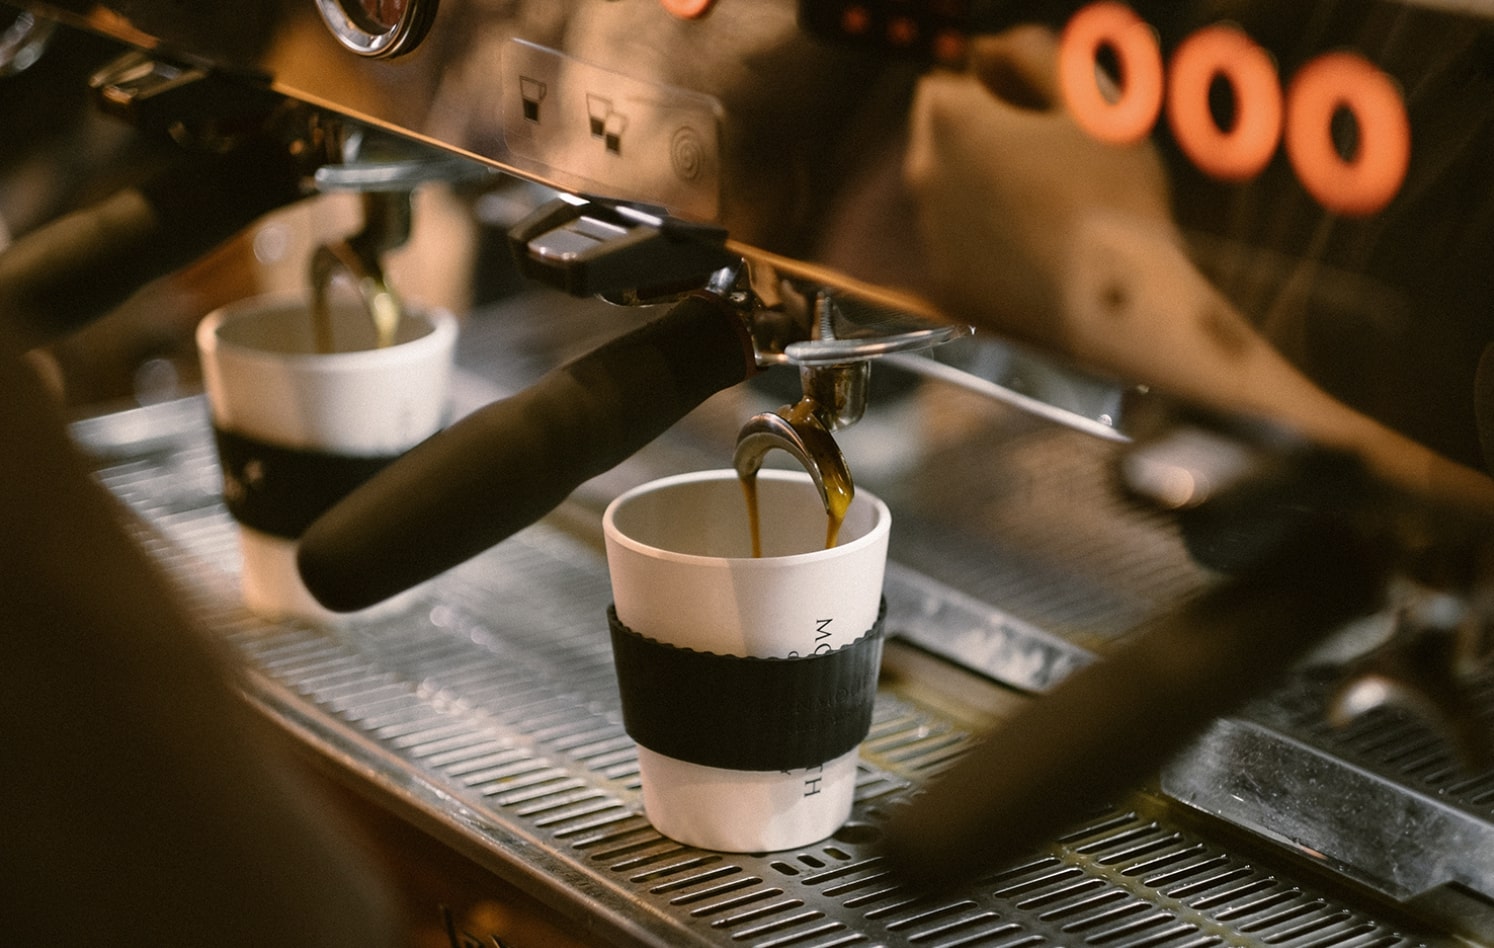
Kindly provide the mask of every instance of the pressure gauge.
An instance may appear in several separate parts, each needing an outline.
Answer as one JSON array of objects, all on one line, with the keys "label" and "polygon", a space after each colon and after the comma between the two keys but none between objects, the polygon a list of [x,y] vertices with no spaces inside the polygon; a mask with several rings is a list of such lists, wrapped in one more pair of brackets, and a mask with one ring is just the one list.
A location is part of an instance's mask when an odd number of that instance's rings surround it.
[{"label": "pressure gauge", "polygon": [[423,38],[434,16],[438,0],[316,0],[321,16],[333,34],[345,47],[361,55],[375,58],[396,56],[413,50]]}]

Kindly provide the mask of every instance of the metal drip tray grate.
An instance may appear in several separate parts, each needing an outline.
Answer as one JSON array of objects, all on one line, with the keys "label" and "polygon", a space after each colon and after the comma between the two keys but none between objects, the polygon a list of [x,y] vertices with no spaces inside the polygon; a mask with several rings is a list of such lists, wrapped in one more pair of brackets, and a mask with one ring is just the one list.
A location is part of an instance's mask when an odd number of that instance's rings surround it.
[{"label": "metal drip tray grate", "polygon": [[[1305,673],[1270,701],[1256,702],[1237,717],[1217,721],[1195,746],[1171,762],[1162,775],[1162,786],[1173,798],[1332,863],[1337,871],[1400,903],[1445,902],[1451,911],[1483,916],[1481,931],[1494,931],[1494,768],[1470,769],[1457,759],[1446,736],[1428,722],[1401,709],[1379,708],[1336,731],[1325,723],[1333,678]],[[1487,673],[1469,689],[1477,726],[1494,728],[1494,680]]]},{"label": "metal drip tray grate", "polygon": [[[1102,812],[1031,857],[938,898],[906,887],[875,854],[885,816],[965,751],[974,737],[954,720],[885,683],[862,755],[853,818],[834,838],[801,850],[741,857],[688,848],[658,834],[642,815],[634,747],[621,727],[603,614],[609,595],[604,561],[595,547],[555,528],[536,526],[422,588],[401,612],[377,620],[329,626],[266,623],[246,613],[236,600],[234,526],[217,501],[217,475],[200,406],[190,402],[164,410],[175,440],[132,458],[118,455],[100,465],[99,478],[141,518],[138,532],[210,624],[241,655],[254,698],[283,726],[400,811],[609,939],[623,944],[830,948],[837,946],[1099,946],[1145,948],[1263,945],[1363,948],[1453,943],[1406,932],[1365,909],[1333,900],[1272,867],[1256,864],[1170,820],[1161,806]],[[1008,639],[1022,637],[1022,628],[897,568],[888,582],[890,634],[928,637],[930,621],[961,628],[1000,628]],[[1041,637],[1025,647],[1052,668],[1084,657]]]}]

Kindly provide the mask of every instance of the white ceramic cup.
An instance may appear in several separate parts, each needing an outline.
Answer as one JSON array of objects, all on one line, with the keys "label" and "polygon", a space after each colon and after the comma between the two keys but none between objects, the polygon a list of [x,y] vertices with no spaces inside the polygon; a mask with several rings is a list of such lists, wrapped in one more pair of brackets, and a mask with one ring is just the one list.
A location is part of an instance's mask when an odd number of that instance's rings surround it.
[{"label": "white ceramic cup", "polygon": [[[276,294],[237,301],[211,313],[200,322],[195,336],[225,477],[225,496],[242,500],[261,492],[260,474],[273,469],[278,493],[286,489],[285,479],[305,474],[305,459],[329,465],[334,480],[347,476],[343,467],[384,463],[438,431],[447,417],[457,320],[445,311],[421,310],[406,313],[393,346],[376,348],[372,319],[352,301],[332,306],[334,352],[318,352],[308,298],[303,294]],[[265,617],[326,621],[338,617],[317,603],[301,581],[295,563],[295,528],[264,528],[264,518],[241,516],[242,508],[229,503],[239,521],[242,558],[241,587],[247,608]],[[231,464],[226,446],[232,444],[235,456]]]},{"label": "white ceramic cup", "polygon": [[[616,619],[628,630],[663,644],[723,656],[779,658],[817,655],[855,643],[878,625],[891,516],[884,502],[864,491],[857,492],[833,548],[825,549],[827,517],[814,484],[803,473],[763,470],[758,485],[763,557],[753,558],[745,497],[735,470],[687,474],[655,481],[621,495],[604,512],[604,532]],[[832,835],[848,818],[853,801],[858,756],[855,747],[817,765],[783,770],[745,770],[697,763],[660,753],[637,741],[645,812],[660,833],[696,847],[733,852],[768,852],[807,845]],[[879,638],[864,687],[874,691]],[[669,681],[662,682],[654,699],[669,702]],[[688,717],[692,709],[680,706],[671,712]]]}]

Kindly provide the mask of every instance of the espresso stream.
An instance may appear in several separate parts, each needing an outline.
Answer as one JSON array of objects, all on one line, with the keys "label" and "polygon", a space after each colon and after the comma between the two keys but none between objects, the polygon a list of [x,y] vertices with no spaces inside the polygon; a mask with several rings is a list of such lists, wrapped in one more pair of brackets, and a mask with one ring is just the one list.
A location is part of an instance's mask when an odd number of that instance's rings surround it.
[{"label": "espresso stream", "polygon": [[[806,397],[782,415],[799,433],[809,456],[821,473],[825,488],[827,523],[825,549],[836,547],[839,531],[854,494],[853,486],[848,478],[843,475],[844,465],[827,462],[839,454],[839,450],[830,436],[814,419],[814,412],[817,407],[813,400]],[[740,478],[747,506],[753,558],[762,557],[761,533],[756,471]]]}]

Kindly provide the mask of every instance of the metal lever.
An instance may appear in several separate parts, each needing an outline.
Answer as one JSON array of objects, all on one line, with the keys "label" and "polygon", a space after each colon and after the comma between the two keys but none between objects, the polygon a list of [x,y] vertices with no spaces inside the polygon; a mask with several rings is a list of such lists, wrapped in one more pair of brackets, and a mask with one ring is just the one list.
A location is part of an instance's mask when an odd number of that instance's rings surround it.
[{"label": "metal lever", "polygon": [[543,206],[511,230],[508,240],[517,265],[524,275],[578,296],[601,296],[612,299],[641,293],[657,298],[668,292],[685,293],[705,286],[714,272],[740,264],[740,258],[726,249],[723,229],[681,221],[653,210],[624,203],[564,195]]},{"label": "metal lever", "polygon": [[0,78],[13,76],[25,71],[37,62],[46,51],[54,32],[56,23],[29,12],[17,12],[9,25],[0,34]]}]

